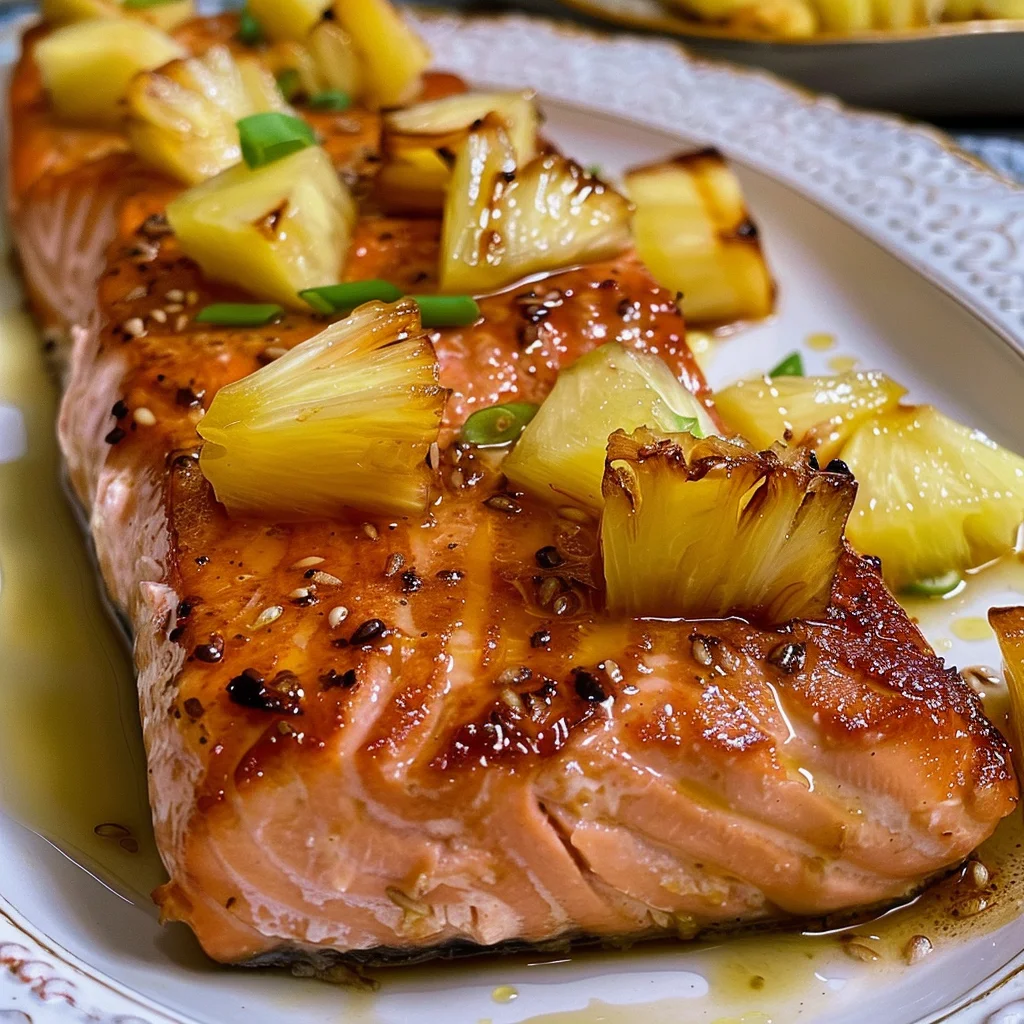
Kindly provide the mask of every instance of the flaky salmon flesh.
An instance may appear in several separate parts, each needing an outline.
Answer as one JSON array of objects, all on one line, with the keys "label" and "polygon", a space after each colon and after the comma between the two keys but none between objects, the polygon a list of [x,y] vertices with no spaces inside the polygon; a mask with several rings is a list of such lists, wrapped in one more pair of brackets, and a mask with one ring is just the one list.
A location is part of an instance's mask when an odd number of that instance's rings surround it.
[{"label": "flaky salmon flesh", "polygon": [[[72,485],[87,511],[105,586],[132,624],[156,838],[170,880],[154,894],[166,920],[187,922],[210,957],[227,962],[329,953],[416,958],[455,948],[582,937],[692,936],[709,927],[817,915],[898,900],[968,855],[1018,802],[1008,748],[959,674],[943,665],[884,586],[875,561],[844,553],[826,617],[766,631],[740,620],[658,621],[612,618],[601,610],[596,525],[522,499],[487,503],[504,485],[492,459],[451,442],[471,411],[504,400],[542,401],[562,367],[609,339],[661,356],[693,393],[711,402],[673,296],[660,289],[633,255],[573,269],[481,301],[481,323],[433,332],[442,384],[451,390],[436,468],[440,495],[426,516],[395,520],[352,513],[328,522],[277,523],[229,518],[199,471],[196,424],[215,393],[323,328],[323,319],[295,312],[262,329],[208,327],[193,318],[205,303],[247,296],[207,281],[180,251],[162,213],[181,187],[140,165],[119,132],[68,128],[52,119],[32,57],[33,31],[11,86],[10,213],[28,291],[40,321],[63,337],[65,388],[58,432]],[[382,278],[423,294],[436,286],[439,222],[376,216],[365,202],[344,279]],[[380,115],[355,109],[310,115],[339,171],[365,196],[380,159]],[[192,22],[176,33],[195,52],[232,36],[235,23],[224,18]],[[461,87],[450,75],[426,78],[434,96]],[[553,545],[561,557],[553,568],[534,554]],[[555,609],[541,594],[572,595]]]}]

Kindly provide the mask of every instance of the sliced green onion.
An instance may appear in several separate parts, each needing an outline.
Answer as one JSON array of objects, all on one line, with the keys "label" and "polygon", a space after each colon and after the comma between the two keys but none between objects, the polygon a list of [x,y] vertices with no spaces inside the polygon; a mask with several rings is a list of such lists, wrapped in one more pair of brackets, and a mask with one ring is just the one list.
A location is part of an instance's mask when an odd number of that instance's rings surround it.
[{"label": "sliced green onion", "polygon": [[921,579],[906,586],[903,591],[906,595],[922,597],[941,597],[950,594],[958,589],[963,584],[963,578],[958,571],[953,570],[938,577]]},{"label": "sliced green onion", "polygon": [[786,357],[767,373],[768,377],[803,377],[805,373],[801,352],[794,352]]},{"label": "sliced green onion", "polygon": [[328,314],[340,312],[347,313],[366,302],[377,300],[387,302],[394,302],[403,297],[403,292],[391,283],[381,280],[366,280],[325,286],[303,290],[298,294],[317,312]]},{"label": "sliced green onion", "polygon": [[309,107],[318,110],[338,112],[346,110],[352,105],[352,99],[350,95],[341,89],[328,89],[310,96],[307,102]]},{"label": "sliced green onion", "polygon": [[689,432],[693,437],[700,438],[704,437],[704,433],[700,426],[699,421],[696,417],[679,417],[675,428],[676,432]]},{"label": "sliced green onion", "polygon": [[246,117],[237,122],[243,158],[250,168],[259,168],[316,143],[312,128],[305,122],[298,118],[278,112],[263,112]]},{"label": "sliced green onion", "polygon": [[283,307],[275,304],[247,303],[215,303],[205,306],[195,317],[195,321],[221,326],[242,326],[249,327],[266,325],[284,313]]},{"label": "sliced green onion", "polygon": [[491,406],[480,410],[471,415],[462,426],[460,433],[461,440],[476,446],[494,446],[508,444],[516,440],[538,411],[539,406],[531,403],[518,402]]},{"label": "sliced green onion", "polygon": [[263,34],[262,29],[258,21],[247,8],[243,8],[240,14],[238,31],[237,35],[240,41],[247,45],[256,45],[263,41]]},{"label": "sliced green onion", "polygon": [[480,308],[471,296],[412,296],[420,308],[422,326],[429,327],[466,326],[474,323],[480,318]]},{"label": "sliced green onion", "polygon": [[301,91],[301,81],[299,73],[295,68],[286,68],[278,73],[275,77],[279,89],[286,100],[291,100]]},{"label": "sliced green onion", "polygon": [[602,173],[602,169],[601,165],[596,163],[587,166],[585,169],[588,174],[594,177],[600,177]]}]

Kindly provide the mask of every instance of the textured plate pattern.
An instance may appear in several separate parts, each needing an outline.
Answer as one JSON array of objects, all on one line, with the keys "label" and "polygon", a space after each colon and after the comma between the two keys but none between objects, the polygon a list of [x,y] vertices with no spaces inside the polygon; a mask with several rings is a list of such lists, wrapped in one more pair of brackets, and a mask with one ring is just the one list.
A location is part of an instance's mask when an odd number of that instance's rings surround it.
[{"label": "textured plate pattern", "polygon": [[[484,83],[535,86],[544,94],[720,147],[732,157],[783,182],[832,211],[951,293],[1024,353],[1024,193],[971,162],[940,135],[881,117],[848,111],[832,101],[811,97],[763,75],[695,61],[672,44],[596,37],[521,18],[470,20],[433,16],[420,21],[441,65]],[[0,896],[0,1024],[193,1024],[106,978],[42,936]],[[1024,1018],[1024,953],[978,989],[921,1024],[1019,1024]],[[15,890],[15,879],[1,879],[0,884]]]}]

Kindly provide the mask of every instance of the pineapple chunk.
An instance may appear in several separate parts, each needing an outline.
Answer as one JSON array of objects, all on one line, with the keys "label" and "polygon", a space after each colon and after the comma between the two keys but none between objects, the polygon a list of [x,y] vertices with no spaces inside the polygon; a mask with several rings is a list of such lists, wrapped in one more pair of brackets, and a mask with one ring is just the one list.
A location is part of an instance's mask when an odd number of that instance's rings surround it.
[{"label": "pineapple chunk", "polygon": [[430,63],[431,55],[425,44],[399,14],[389,0],[335,0],[333,10],[336,21],[350,35],[363,64],[365,97],[371,104],[381,107],[395,107],[412,101],[422,90],[422,74]]},{"label": "pineapple chunk", "polygon": [[682,386],[659,356],[638,352],[613,341],[589,353],[560,373],[553,389],[517,442],[501,469],[513,485],[546,501],[562,504],[574,503],[596,510],[602,506],[601,489],[608,438],[613,431],[647,426],[668,431],[690,430],[698,434],[713,432],[715,426],[700,401]]},{"label": "pineapple chunk", "polygon": [[393,112],[384,117],[384,145],[389,157],[376,178],[376,196],[383,208],[390,213],[440,213],[444,206],[446,189],[451,177],[450,166],[437,151],[457,151],[464,141],[471,126],[491,112],[503,120],[517,165],[528,162],[536,155],[539,118],[532,91],[459,94]]},{"label": "pineapple chunk", "polygon": [[738,180],[717,151],[707,150],[629,172],[625,175],[626,191],[637,206],[632,228],[638,253],[659,284],[682,295],[682,309],[692,323],[723,323],[764,317],[773,310],[774,284],[761,251],[756,229],[746,209]]},{"label": "pineapple chunk", "polygon": [[166,32],[170,31],[196,15],[193,0],[173,0],[137,8],[129,8],[117,0],[42,0],[41,11],[44,20],[51,24],[65,24],[95,18],[110,18],[124,16],[139,18]]},{"label": "pineapple chunk", "polygon": [[987,618],[998,640],[1004,663],[1004,674],[1010,701],[1009,723],[1011,728],[1013,761],[1018,778],[1024,778],[1024,606],[991,608]]},{"label": "pineapple chunk", "polygon": [[656,435],[642,428],[629,435],[617,431],[609,440],[600,536],[609,610],[631,616],[709,618],[740,615],[769,626],[800,618],[819,618],[826,611],[838,562],[843,550],[843,528],[854,502],[857,486],[849,475],[811,470],[807,450],[777,447],[762,453],[717,437],[698,439],[689,434]]},{"label": "pineapple chunk", "polygon": [[832,377],[764,377],[738,382],[717,393],[715,397],[716,409],[730,431],[745,438],[758,448],[764,448],[779,440],[803,445],[816,451],[822,465],[839,455],[839,450],[856,427],[869,418],[895,407],[906,390],[880,372],[850,372]]},{"label": "pineapple chunk", "polygon": [[264,368],[218,391],[198,429],[205,441],[199,464],[219,499],[234,515],[255,514],[282,520],[334,517],[345,507],[389,515],[421,514],[427,506],[431,473],[426,463],[429,447],[437,440],[447,392],[438,385],[438,362],[420,324],[416,303],[406,299],[394,304],[369,302]]},{"label": "pineapple chunk", "polygon": [[257,21],[266,37],[272,41],[283,40],[302,41],[321,19],[330,4],[330,0],[247,0],[247,5],[250,12]]},{"label": "pineapple chunk", "polygon": [[821,26],[823,31],[844,34],[866,31],[873,27],[873,0],[814,0]]},{"label": "pineapple chunk", "polygon": [[384,119],[385,139],[389,152],[400,153],[410,150],[459,149],[472,125],[492,113],[503,119],[517,166],[527,163],[537,154],[537,136],[540,120],[533,90],[493,93],[463,93],[424,103],[389,113]]},{"label": "pineapple chunk", "polygon": [[442,291],[479,293],[499,289],[527,275],[608,258],[628,247],[630,204],[619,194],[568,159],[553,153],[543,154],[518,169],[504,120],[489,113],[478,127],[469,132],[453,167],[443,218],[440,278]]},{"label": "pineapple chunk", "polygon": [[881,29],[905,29],[927,25],[932,21],[927,8],[927,0],[872,0],[872,17],[873,27]]},{"label": "pineapple chunk", "polygon": [[308,147],[255,170],[240,163],[177,197],[167,208],[167,217],[185,254],[195,259],[209,278],[241,286],[259,298],[302,310],[308,308],[297,292],[337,281],[346,256],[356,217],[355,203],[322,148]]},{"label": "pineapple chunk", "polygon": [[813,34],[817,27],[817,18],[814,9],[807,0],[745,0],[670,0],[671,4],[692,17],[696,17],[703,21],[715,22],[727,25],[731,28],[756,32],[774,37],[791,38],[804,38]]},{"label": "pineapple chunk", "polygon": [[261,51],[261,59],[274,75],[294,70],[298,77],[299,92],[307,98],[327,89],[339,89],[353,97],[362,88],[359,58],[347,33],[335,23],[325,21],[318,24],[303,42],[289,41],[278,42]]},{"label": "pineapple chunk", "polygon": [[983,434],[950,420],[930,406],[900,408],[860,426],[840,453],[859,481],[859,498],[848,528],[849,540],[859,551],[881,557],[884,578],[895,589],[949,572],[976,567],[1013,550],[1024,513],[1024,459],[996,445]]},{"label": "pineapple chunk", "polygon": [[121,103],[135,74],[186,56],[183,48],[168,35],[140,20],[100,18],[82,21],[57,29],[39,42],[34,53],[44,84],[56,111],[68,119],[89,124],[116,125],[122,116]]},{"label": "pineapple chunk", "polygon": [[188,184],[198,183],[233,165],[242,159],[236,122],[249,115],[268,110],[288,110],[271,75],[255,61],[243,59],[245,72],[225,46],[212,46],[203,56],[180,60],[134,77],[127,94],[129,137],[138,156],[147,163]]}]

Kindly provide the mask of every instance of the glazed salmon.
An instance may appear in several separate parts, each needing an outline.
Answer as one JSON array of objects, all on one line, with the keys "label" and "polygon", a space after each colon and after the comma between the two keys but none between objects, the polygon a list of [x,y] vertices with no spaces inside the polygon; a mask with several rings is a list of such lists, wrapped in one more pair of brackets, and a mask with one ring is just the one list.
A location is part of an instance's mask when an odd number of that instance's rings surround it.
[{"label": "glazed salmon", "polygon": [[[162,214],[180,187],[140,166],[117,133],[72,131],[52,122],[31,58],[31,36],[12,88],[11,218],[31,298],[41,321],[61,332],[68,362],[59,433],[71,480],[87,511],[105,586],[132,623],[155,833],[170,880],[155,893],[165,919],[187,922],[212,958],[239,963],[297,956],[423,957],[454,949],[587,936],[639,938],[835,911],[898,900],[966,856],[1018,802],[1007,746],[960,675],[942,664],[884,586],[875,562],[845,552],[825,619],[766,630],[737,619],[675,622],[609,618],[602,610],[595,524],[506,494],[494,462],[454,442],[455,430],[474,409],[511,398],[541,401],[561,369],[594,346],[613,339],[661,356],[692,392],[711,403],[676,306],[632,255],[564,272],[483,300],[481,324],[433,333],[442,383],[452,390],[436,466],[439,498],[424,517],[392,520],[353,513],[328,522],[276,523],[227,517],[198,469],[196,425],[216,391],[321,330],[323,320],[295,312],[265,329],[208,328],[193,317],[210,300],[245,297],[208,281],[179,250]],[[438,223],[380,217],[367,204],[344,274],[429,291],[436,278]],[[380,148],[377,115],[352,111],[316,119],[336,166],[367,194]],[[193,24],[179,34],[196,49],[231,34],[223,20]]]}]

